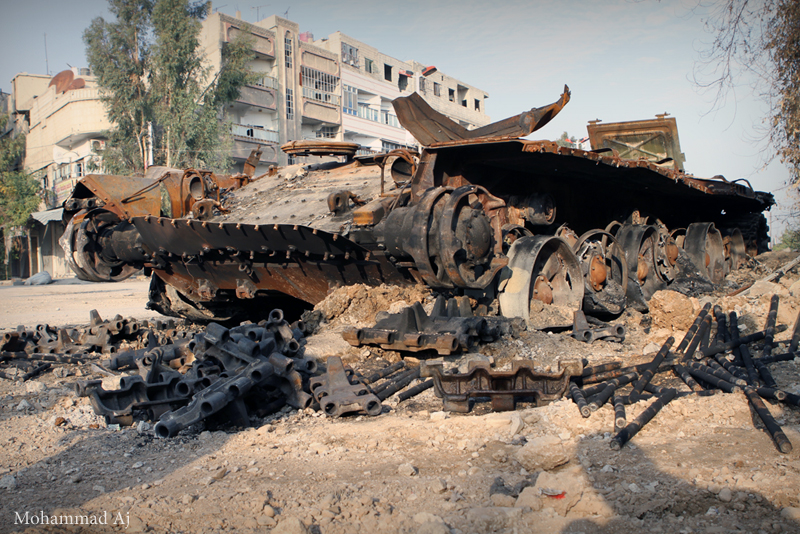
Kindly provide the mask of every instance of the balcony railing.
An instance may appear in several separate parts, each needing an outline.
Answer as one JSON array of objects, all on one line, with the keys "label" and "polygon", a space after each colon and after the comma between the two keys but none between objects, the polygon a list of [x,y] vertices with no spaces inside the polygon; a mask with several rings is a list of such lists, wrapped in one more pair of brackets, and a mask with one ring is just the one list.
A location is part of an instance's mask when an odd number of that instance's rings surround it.
[{"label": "balcony railing", "polygon": [[373,109],[366,104],[358,104],[358,111],[351,109],[345,109],[344,112],[348,114],[356,115],[361,118],[374,122],[376,122],[398,128],[402,128],[396,116],[386,111]]},{"label": "balcony railing", "polygon": [[232,134],[241,137],[248,137],[258,141],[273,143],[279,143],[279,132],[267,129],[261,126],[253,125],[248,125],[232,124],[231,126]]},{"label": "balcony railing", "polygon": [[276,78],[269,76],[265,76],[260,78],[251,85],[258,87],[263,87],[276,90],[278,89],[278,81]]},{"label": "balcony railing", "polygon": [[337,106],[341,105],[341,99],[339,95],[334,94],[318,90],[308,87],[303,87],[303,97],[328,104]]}]

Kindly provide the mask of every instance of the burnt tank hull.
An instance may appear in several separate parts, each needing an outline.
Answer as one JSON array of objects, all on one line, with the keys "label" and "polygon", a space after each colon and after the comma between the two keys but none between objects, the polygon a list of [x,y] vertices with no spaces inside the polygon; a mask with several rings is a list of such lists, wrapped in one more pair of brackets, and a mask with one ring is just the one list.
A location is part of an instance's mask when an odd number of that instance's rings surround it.
[{"label": "burnt tank hull", "polygon": [[[551,120],[570,98],[567,90],[557,102],[468,133],[427,107],[419,98],[398,99],[395,105],[402,124],[427,146],[419,153],[400,151],[316,165],[283,168],[255,180],[243,180],[218,207],[231,213],[190,210],[191,202],[181,204],[183,213],[176,217],[152,207],[137,211],[105,198],[106,210],[72,213],[81,220],[108,219],[101,232],[87,233],[69,253],[85,264],[90,251],[92,262],[145,268],[152,273],[151,306],[162,313],[200,320],[237,319],[291,303],[300,308],[318,303],[335,287],[354,284],[424,284],[444,293],[467,294],[487,303],[499,298],[500,310],[528,319],[533,301],[614,315],[629,305],[644,309],[651,293],[690,275],[715,284],[740,262],[746,250],[752,254],[764,247],[763,211],[775,203],[771,194],[720,179],[700,179],[660,163],[641,159],[624,159],[610,149],[590,151],[559,146],[552,142],[519,139]],[[103,182],[102,177],[89,177],[93,183]]]}]

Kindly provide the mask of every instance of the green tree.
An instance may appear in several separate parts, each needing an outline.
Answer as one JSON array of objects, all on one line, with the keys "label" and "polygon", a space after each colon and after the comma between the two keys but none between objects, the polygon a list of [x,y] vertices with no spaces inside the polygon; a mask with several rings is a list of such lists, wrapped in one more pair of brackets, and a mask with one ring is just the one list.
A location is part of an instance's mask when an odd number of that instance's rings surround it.
[{"label": "green tree", "polygon": [[[39,194],[41,187],[37,181],[21,170],[21,164],[24,156],[25,144],[24,136],[10,136],[0,139],[0,226],[10,225],[17,226],[25,224],[31,213],[36,210],[40,202]],[[7,115],[0,115],[0,130],[3,130],[9,118]]]},{"label": "green tree", "polygon": [[570,137],[567,132],[563,132],[560,138],[555,142],[560,146],[573,148],[577,147],[578,140],[574,137]]},{"label": "green tree", "polygon": [[793,184],[800,183],[800,0],[718,0],[712,7],[705,26],[714,37],[713,43],[703,51],[694,78],[699,85],[716,91],[716,103],[722,106],[726,97],[747,79],[752,79],[755,92],[770,106],[765,136],[772,148],[772,154],[777,155],[789,168]]},{"label": "green tree", "polygon": [[200,22],[207,12],[208,3],[192,3],[187,0],[110,0],[110,10],[117,18],[113,23],[97,17],[84,34],[90,66],[97,74],[110,119],[116,127],[109,134],[108,148],[103,152],[105,168],[114,173],[142,172],[147,156],[148,122],[153,126],[154,163],[177,167],[211,167],[224,170],[231,162],[224,154],[230,142],[229,129],[220,120],[224,104],[238,98],[240,86],[255,80],[255,76],[248,68],[247,61],[253,57],[251,39],[246,31],[224,47],[221,70],[213,77],[205,64],[199,41]]}]

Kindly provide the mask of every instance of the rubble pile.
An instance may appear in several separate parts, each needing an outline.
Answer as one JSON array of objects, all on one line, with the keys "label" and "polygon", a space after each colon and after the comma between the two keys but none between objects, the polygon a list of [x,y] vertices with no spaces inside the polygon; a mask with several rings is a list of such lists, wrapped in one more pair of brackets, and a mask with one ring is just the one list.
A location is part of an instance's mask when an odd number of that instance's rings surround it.
[{"label": "rubble pile", "polygon": [[[130,525],[111,527],[110,531],[275,532],[446,534],[541,531],[564,532],[793,532],[800,524],[800,408],[800,360],[794,358],[800,338],[794,273],[732,297],[728,288],[694,299],[669,291],[655,293],[649,314],[629,311],[605,325],[578,316],[571,327],[505,332],[489,340],[476,325],[443,333],[476,337],[457,351],[407,350],[346,341],[349,325],[365,331],[386,330],[407,338],[420,317],[451,321],[460,301],[424,297],[389,307],[389,314],[370,314],[369,293],[340,287],[328,302],[341,302],[334,320],[317,325],[289,324],[277,309],[265,321],[229,327],[214,323],[188,330],[174,323],[140,324],[138,335],[110,334],[115,352],[42,353],[38,340],[4,353],[7,379],[0,381],[0,444],[9,452],[0,466],[0,491],[7,509],[49,514],[130,515]],[[52,364],[51,372],[25,379],[21,362]],[[407,320],[397,328],[378,328],[390,315]],[[363,314],[356,325],[339,319],[354,312]],[[378,301],[392,293],[386,287],[375,289]],[[613,335],[606,337],[585,334],[598,328]]]}]

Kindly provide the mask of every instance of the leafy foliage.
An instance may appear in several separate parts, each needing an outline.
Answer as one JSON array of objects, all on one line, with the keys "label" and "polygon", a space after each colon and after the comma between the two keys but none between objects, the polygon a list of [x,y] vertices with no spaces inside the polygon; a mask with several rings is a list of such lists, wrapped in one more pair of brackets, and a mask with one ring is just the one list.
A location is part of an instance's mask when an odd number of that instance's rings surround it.
[{"label": "leafy foliage", "polygon": [[557,145],[564,147],[569,147],[573,148],[577,147],[578,140],[574,136],[570,137],[567,132],[563,132],[560,138],[556,142]]},{"label": "leafy foliage", "polygon": [[112,173],[142,172],[145,166],[148,123],[153,125],[154,163],[175,167],[226,168],[231,164],[225,154],[230,142],[230,134],[220,118],[223,105],[238,97],[239,87],[256,79],[246,64],[253,56],[249,32],[241,32],[239,37],[224,47],[222,69],[213,77],[205,64],[199,40],[202,19],[207,11],[207,4],[178,0],[110,0],[110,10],[117,18],[116,22],[108,22],[100,18],[94,20],[84,34],[90,66],[98,75],[109,116],[116,128],[110,133],[108,147],[103,154],[105,167]]},{"label": "leafy foliage", "polygon": [[710,47],[703,52],[695,77],[698,84],[716,91],[716,104],[722,106],[727,95],[733,92],[745,79],[754,78],[754,89],[769,106],[769,119],[766,123],[765,135],[775,154],[789,167],[793,183],[800,183],[800,0],[719,0],[706,23],[707,28],[715,37]]},{"label": "leafy foliage", "polygon": [[[21,136],[0,139],[0,226],[5,225],[17,226],[25,224],[30,214],[36,210],[40,202],[39,193],[41,189],[40,184],[30,176],[20,170],[25,148],[25,138]],[[1,115],[0,120],[0,131],[4,127],[8,119],[8,115]]]},{"label": "leafy foliage", "polygon": [[789,228],[785,230],[778,244],[773,248],[776,250],[782,250],[787,249],[796,250],[800,250],[800,228],[795,227],[793,228]]}]

